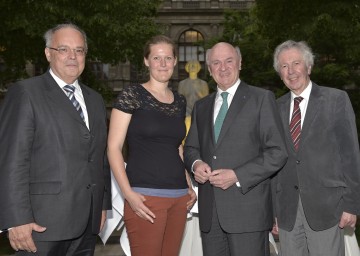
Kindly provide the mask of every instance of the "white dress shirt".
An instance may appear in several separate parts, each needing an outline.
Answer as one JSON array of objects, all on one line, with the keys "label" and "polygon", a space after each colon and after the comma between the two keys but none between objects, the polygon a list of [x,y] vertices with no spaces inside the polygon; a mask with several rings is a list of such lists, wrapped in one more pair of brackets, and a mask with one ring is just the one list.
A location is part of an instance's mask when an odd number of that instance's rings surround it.
[{"label": "white dress shirt", "polygon": [[301,114],[301,128],[302,128],[305,117],[306,112],[309,100],[312,87],[312,82],[310,81],[308,85],[305,89],[300,95],[295,95],[292,91],[291,94],[291,100],[290,109],[289,124],[290,124],[292,116],[292,114],[294,106],[294,98],[300,96],[304,99],[300,102],[299,106]]},{"label": "white dress shirt", "polygon": [[[223,97],[222,99],[221,93],[224,92],[218,86],[217,90],[217,94],[216,95],[214,109],[213,122],[215,125],[215,121],[218,114],[220,110],[221,106],[223,102]],[[231,104],[231,103],[237,89],[240,84],[240,80],[239,78],[233,86],[232,86],[227,90],[225,91],[229,93],[227,97],[228,107],[229,109]]]}]

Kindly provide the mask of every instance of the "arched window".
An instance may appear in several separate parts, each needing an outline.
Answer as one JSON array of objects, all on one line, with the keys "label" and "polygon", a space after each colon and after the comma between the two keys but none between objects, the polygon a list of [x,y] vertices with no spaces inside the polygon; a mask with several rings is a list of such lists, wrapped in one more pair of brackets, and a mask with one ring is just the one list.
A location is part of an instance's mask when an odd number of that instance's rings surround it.
[{"label": "arched window", "polygon": [[186,72],[185,67],[186,63],[191,60],[198,60],[201,65],[201,70],[198,75],[199,78],[204,78],[205,70],[205,53],[204,49],[201,45],[201,43],[204,39],[201,33],[195,30],[187,30],[181,34],[179,40],[178,39],[179,49],[178,72],[180,80],[184,79],[188,77],[188,73]]}]

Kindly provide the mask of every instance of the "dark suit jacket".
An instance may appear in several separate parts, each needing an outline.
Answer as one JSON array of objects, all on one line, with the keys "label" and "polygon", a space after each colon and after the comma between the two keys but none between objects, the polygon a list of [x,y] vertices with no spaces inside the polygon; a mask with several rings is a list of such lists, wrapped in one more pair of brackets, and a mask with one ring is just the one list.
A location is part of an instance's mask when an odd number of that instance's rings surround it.
[{"label": "dark suit jacket", "polygon": [[281,123],[273,93],[269,91],[251,86],[241,82],[235,94],[224,121],[217,143],[214,141],[213,120],[214,105],[216,92],[196,102],[192,114],[192,124],[185,144],[184,161],[189,172],[194,161],[200,159],[209,164],[212,170],[223,168],[234,169],[242,188],[238,188],[235,184],[226,190],[214,187],[208,182],[199,185],[199,215],[200,227],[203,232],[210,231],[213,205],[215,202],[221,226],[226,232],[233,233],[260,231],[270,229],[273,223],[271,191],[269,178],[277,172],[285,163],[287,154],[282,136]]},{"label": "dark suit jacket", "polygon": [[343,211],[355,214],[360,214],[360,157],[354,113],[350,101],[346,92],[333,88],[321,87],[313,83],[303,125],[298,152],[295,152],[289,131],[290,105],[291,97],[290,92],[278,99],[278,103],[285,132],[289,157],[286,164],[276,177],[276,211],[279,228],[289,231],[293,230],[300,195],[307,220],[311,228],[315,230],[323,230],[335,226],[339,221]]},{"label": "dark suit jacket", "polygon": [[100,95],[85,85],[81,86],[88,112],[90,132],[70,101],[48,72],[40,76],[21,81],[10,87],[0,110],[0,167],[0,229],[12,227],[33,222],[48,228],[44,233],[33,232],[34,240],[51,241],[70,239],[80,236],[87,226],[90,212],[93,216],[93,232],[98,234],[102,209],[111,209],[110,170],[104,168],[104,160],[106,144],[106,112],[103,101]]}]

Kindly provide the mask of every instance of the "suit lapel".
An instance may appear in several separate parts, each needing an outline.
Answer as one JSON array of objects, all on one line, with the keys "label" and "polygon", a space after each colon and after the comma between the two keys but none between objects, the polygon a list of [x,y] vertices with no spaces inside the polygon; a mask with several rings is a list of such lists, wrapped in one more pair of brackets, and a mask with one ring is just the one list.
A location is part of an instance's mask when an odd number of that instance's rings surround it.
[{"label": "suit lapel", "polygon": [[207,103],[210,109],[208,110],[210,111],[205,111],[207,118],[206,118],[208,125],[205,126],[205,133],[207,129],[208,134],[211,134],[211,141],[213,148],[216,145],[214,131],[214,121],[213,123],[214,117],[214,111],[216,95],[216,92],[210,95],[208,99],[209,102]]},{"label": "suit lapel", "polygon": [[310,128],[311,125],[315,118],[317,114],[322,101],[321,99],[322,97],[321,95],[319,86],[314,83],[313,83],[308,104],[302,129],[301,134],[300,142],[299,146],[299,150],[301,150],[301,146],[306,140],[309,134]]},{"label": "suit lapel", "polygon": [[[232,123],[236,118],[236,117],[241,111],[250,96],[249,92],[249,88],[247,84],[243,82],[241,82],[237,90],[236,91],[232,101],[225,118],[219,135],[217,143],[213,143],[218,145],[222,142],[221,141],[227,132],[227,131],[230,127]],[[212,132],[213,136],[212,136],[214,141],[214,131]],[[214,104],[213,102],[213,106],[212,111],[214,108]],[[215,101],[215,96],[213,101],[214,103]],[[214,111],[211,112],[214,113]]]},{"label": "suit lapel", "polygon": [[91,104],[92,100],[91,99],[91,94],[88,88],[86,88],[83,84],[79,83],[81,87],[82,92],[84,99],[87,111],[88,116],[89,128],[90,131],[94,124],[94,113],[96,112],[95,105],[96,104]]},{"label": "suit lapel", "polygon": [[44,76],[45,81],[44,86],[44,92],[49,98],[51,103],[56,105],[56,110],[65,112],[77,121],[82,124],[86,126],[86,125],[73,105],[69,99],[56,82],[52,77],[48,71]]},{"label": "suit lapel", "polygon": [[285,95],[284,96],[283,101],[280,102],[281,106],[279,106],[280,112],[281,117],[285,134],[288,144],[291,145],[291,149],[295,152],[295,148],[294,148],[292,139],[291,137],[289,124],[290,122],[290,110],[291,96],[290,92]]}]

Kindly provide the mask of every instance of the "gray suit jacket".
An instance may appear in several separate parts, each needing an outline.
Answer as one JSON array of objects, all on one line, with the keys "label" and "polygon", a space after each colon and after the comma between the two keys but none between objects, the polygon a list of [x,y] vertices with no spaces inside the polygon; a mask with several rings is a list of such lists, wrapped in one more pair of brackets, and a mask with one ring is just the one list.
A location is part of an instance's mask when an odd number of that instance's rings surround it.
[{"label": "gray suit jacket", "polygon": [[44,233],[33,232],[33,239],[43,241],[54,241],[70,239],[80,236],[87,226],[90,212],[93,216],[93,232],[98,234],[102,209],[111,209],[110,171],[104,167],[104,160],[106,144],[106,111],[101,96],[87,86],[81,85],[83,95],[86,103],[89,120],[90,132],[70,101],[48,72],[40,76],[21,81],[10,87],[0,111],[0,167],[0,229],[12,227],[33,222],[48,228]]},{"label": "gray suit jacket", "polygon": [[284,128],[289,157],[286,164],[276,177],[276,212],[279,227],[290,232],[294,225],[300,195],[307,220],[311,228],[315,230],[323,230],[335,226],[339,221],[343,211],[359,215],[360,211],[360,155],[354,113],[350,101],[346,92],[337,89],[318,86],[313,84],[303,125],[298,152],[295,152],[289,131],[290,103],[291,97],[290,92],[278,99],[278,103]]},{"label": "gray suit jacket", "polygon": [[190,171],[194,161],[200,159],[209,164],[212,170],[223,168],[229,168],[234,170],[242,187],[238,188],[235,184],[226,190],[214,187],[208,182],[199,185],[199,215],[200,227],[203,232],[210,231],[213,205],[215,202],[220,223],[225,232],[234,233],[261,231],[270,229],[273,223],[271,191],[269,178],[277,172],[285,163],[287,155],[282,135],[281,123],[273,93],[269,91],[251,86],[242,81],[235,94],[222,127],[217,144],[214,140],[213,121],[214,104],[216,94],[214,93],[196,102],[192,115],[192,121],[185,145],[184,158],[187,170]]}]

